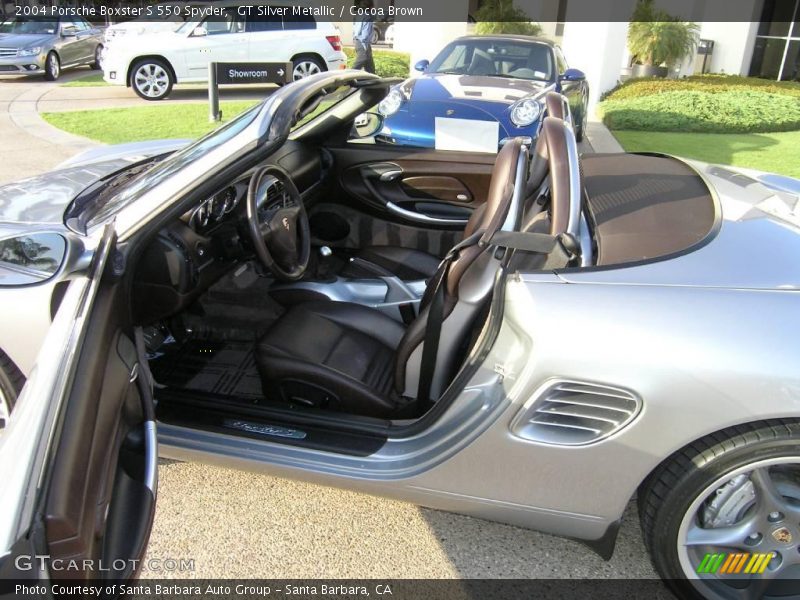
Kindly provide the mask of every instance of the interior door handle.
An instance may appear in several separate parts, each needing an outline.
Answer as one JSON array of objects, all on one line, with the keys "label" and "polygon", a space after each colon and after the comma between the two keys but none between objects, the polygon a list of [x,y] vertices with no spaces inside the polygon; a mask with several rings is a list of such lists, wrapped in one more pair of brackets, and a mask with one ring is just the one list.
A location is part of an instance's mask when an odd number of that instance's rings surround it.
[{"label": "interior door handle", "polygon": [[399,169],[397,170],[391,170],[383,172],[379,177],[379,181],[384,182],[390,182],[395,180],[401,176],[403,171]]}]

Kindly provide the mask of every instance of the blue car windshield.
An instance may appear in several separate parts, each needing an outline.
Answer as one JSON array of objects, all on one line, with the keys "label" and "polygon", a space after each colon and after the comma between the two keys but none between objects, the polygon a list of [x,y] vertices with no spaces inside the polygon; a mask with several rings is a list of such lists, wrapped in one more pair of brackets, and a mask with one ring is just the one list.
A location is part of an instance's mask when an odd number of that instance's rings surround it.
[{"label": "blue car windshield", "polygon": [[426,72],[479,76],[499,77],[541,81],[552,81],[554,77],[554,61],[552,49],[547,44],[514,40],[475,39],[457,41],[450,44],[433,60]]},{"label": "blue car windshield", "polygon": [[0,23],[0,33],[19,34],[52,35],[56,33],[58,26],[57,21],[33,18],[15,18]]}]

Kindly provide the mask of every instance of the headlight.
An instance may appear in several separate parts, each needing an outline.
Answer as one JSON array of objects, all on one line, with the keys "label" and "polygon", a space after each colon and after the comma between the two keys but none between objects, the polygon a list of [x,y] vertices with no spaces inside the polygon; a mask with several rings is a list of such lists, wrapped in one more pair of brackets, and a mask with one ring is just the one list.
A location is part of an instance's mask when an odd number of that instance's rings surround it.
[{"label": "headlight", "polygon": [[519,102],[512,106],[511,111],[511,120],[516,127],[525,127],[531,125],[539,118],[541,111],[541,106],[537,100],[527,99]]},{"label": "headlight", "polygon": [[42,47],[38,46],[37,47],[33,47],[19,50],[18,56],[34,56],[40,54],[42,50]]},{"label": "headlight", "polygon": [[396,113],[400,108],[405,98],[401,91],[399,89],[395,88],[381,101],[378,107],[378,111],[384,116],[387,117]]}]

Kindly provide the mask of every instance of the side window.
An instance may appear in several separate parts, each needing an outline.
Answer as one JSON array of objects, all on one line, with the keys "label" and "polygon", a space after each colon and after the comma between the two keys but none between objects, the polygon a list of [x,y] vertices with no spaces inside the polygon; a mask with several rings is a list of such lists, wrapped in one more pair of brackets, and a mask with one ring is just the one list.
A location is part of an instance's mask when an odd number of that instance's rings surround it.
[{"label": "side window", "polygon": [[311,15],[289,15],[284,20],[284,30],[305,30],[316,29],[316,23],[314,17]]},{"label": "side window", "polygon": [[202,24],[206,29],[208,35],[220,35],[232,33],[241,33],[244,29],[244,23],[241,17],[239,17],[236,11],[226,10],[223,17],[215,17],[209,18]]},{"label": "side window", "polygon": [[248,17],[246,24],[246,32],[252,32],[280,31],[283,28],[281,16],[271,15],[259,15]]},{"label": "side window", "polygon": [[555,51],[557,67],[559,75],[561,75],[568,69],[568,65],[564,57],[560,47],[555,47]]}]

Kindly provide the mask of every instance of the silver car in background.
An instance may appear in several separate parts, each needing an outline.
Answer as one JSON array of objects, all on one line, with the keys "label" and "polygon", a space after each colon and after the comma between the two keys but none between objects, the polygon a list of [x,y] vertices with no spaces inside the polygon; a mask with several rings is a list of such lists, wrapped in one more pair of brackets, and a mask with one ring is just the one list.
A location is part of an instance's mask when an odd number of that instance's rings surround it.
[{"label": "silver car in background", "polygon": [[103,47],[103,36],[101,31],[80,17],[12,17],[0,23],[0,75],[10,74],[19,75],[43,75],[47,81],[57,80],[64,69],[87,65],[94,69],[100,69],[101,54]]}]

